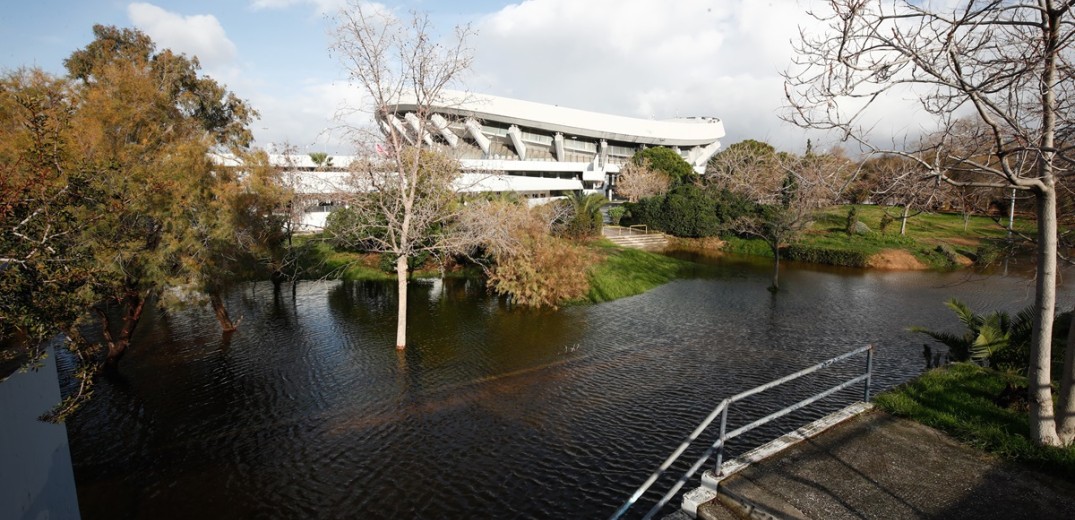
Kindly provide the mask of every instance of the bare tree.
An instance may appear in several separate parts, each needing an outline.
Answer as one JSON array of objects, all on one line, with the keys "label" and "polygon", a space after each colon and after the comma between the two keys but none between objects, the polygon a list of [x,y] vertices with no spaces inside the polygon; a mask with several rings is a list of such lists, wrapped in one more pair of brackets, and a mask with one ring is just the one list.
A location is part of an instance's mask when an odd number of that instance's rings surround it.
[{"label": "bare tree", "polygon": [[670,177],[665,173],[653,169],[648,160],[643,160],[640,165],[630,161],[624,164],[616,180],[616,191],[618,195],[627,198],[629,202],[636,202],[640,199],[660,195],[667,192],[671,181]]},{"label": "bare tree", "polygon": [[530,209],[525,201],[501,199],[479,200],[472,203],[460,214],[459,227],[469,244],[479,247],[483,253],[484,261],[478,260],[488,274],[488,286],[499,294],[510,297],[513,302],[524,306],[556,308],[566,302],[582,298],[590,288],[589,269],[596,259],[594,254],[586,248],[562,237],[555,236],[554,229],[576,214],[569,204],[545,204]]},{"label": "bare tree", "polygon": [[[472,56],[465,43],[471,32],[470,27],[458,27],[449,43],[440,44],[426,14],[413,13],[409,20],[401,20],[382,8],[352,0],[337,16],[335,38],[333,46],[349,73],[352,82],[363,89],[368,106],[380,127],[377,134],[355,129],[354,135],[367,153],[377,152],[378,159],[356,162],[351,189],[356,195],[351,202],[360,214],[357,232],[374,250],[394,255],[398,287],[397,349],[406,348],[408,259],[423,251],[441,251],[451,248],[443,226],[449,221],[451,185],[459,170],[456,162],[432,150],[435,130],[430,120],[435,108],[450,102],[445,92],[471,64]],[[400,104],[405,100],[409,114],[398,113]]]},{"label": "bare tree", "polygon": [[[788,118],[801,126],[838,131],[867,148],[877,151],[866,131],[875,124],[875,111],[886,98],[914,93],[920,97],[923,116],[939,130],[918,149],[891,147],[891,151],[919,162],[935,178],[950,184],[1021,190],[1034,194],[1037,210],[1037,271],[1029,379],[1031,438],[1044,445],[1070,444],[1075,438],[1075,356],[1067,356],[1060,397],[1054,412],[1050,379],[1051,340],[1055,310],[1057,267],[1057,178],[1071,172],[1071,144],[1062,137],[1072,135],[1075,81],[1072,77],[1075,25],[1072,0],[1029,0],[1023,3],[1000,0],[955,2],[951,7],[896,0],[830,0],[826,12],[813,14],[829,28],[815,37],[803,31],[793,68],[784,74],[791,108]],[[985,178],[961,181],[952,172],[974,170]],[[959,125],[958,117],[969,112],[979,124]]]},{"label": "bare tree", "polygon": [[854,172],[851,163],[837,153],[800,156],[784,153],[777,153],[770,147],[730,147],[712,160],[708,168],[710,186],[727,190],[756,204],[753,210],[733,220],[729,227],[734,232],[759,238],[769,246],[774,258],[771,292],[778,292],[781,248],[794,243],[812,223],[815,212],[819,209],[835,203]]},{"label": "bare tree", "polygon": [[[923,213],[937,201],[939,192],[946,186],[933,176],[930,169],[923,168],[920,163],[898,155],[887,154],[867,159],[863,164],[864,174],[869,177],[871,186],[870,193],[889,219],[900,221],[900,235],[906,235],[907,224],[910,219]],[[891,207],[899,208],[894,213]]]}]

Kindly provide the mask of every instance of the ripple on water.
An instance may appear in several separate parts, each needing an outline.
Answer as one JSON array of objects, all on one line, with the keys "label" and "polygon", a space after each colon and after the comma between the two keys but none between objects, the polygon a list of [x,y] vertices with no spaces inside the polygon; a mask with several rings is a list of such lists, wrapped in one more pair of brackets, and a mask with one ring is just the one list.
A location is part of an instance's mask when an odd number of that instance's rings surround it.
[{"label": "ripple on water", "polygon": [[[783,274],[786,291],[773,298],[765,289],[769,267],[734,264],[704,278],[676,281],[639,296],[599,305],[572,307],[556,312],[519,310],[485,294],[482,285],[460,279],[413,286],[409,348],[395,351],[392,285],[360,283],[306,283],[275,294],[270,284],[247,285],[226,298],[232,314],[245,316],[240,331],[222,338],[209,311],[196,309],[162,315],[150,311],[118,376],[101,380],[94,400],[68,424],[82,512],[86,518],[292,517],[435,518],[587,518],[607,516],[721,399],[864,344],[878,344],[876,385],[884,389],[921,372],[921,339],[905,331],[910,324],[953,329],[959,325],[942,306],[953,295],[980,309],[1016,309],[1028,303],[1025,278],[970,279],[960,273],[873,273],[788,269]],[[795,399],[812,391],[808,382],[735,406],[732,420],[738,425],[773,411],[779,399]],[[824,413],[831,406],[779,421],[787,429]],[[759,432],[729,447],[740,451],[772,432]],[[816,384],[833,384],[835,376],[816,377]],[[71,371],[70,360],[61,360],[61,370]]]}]

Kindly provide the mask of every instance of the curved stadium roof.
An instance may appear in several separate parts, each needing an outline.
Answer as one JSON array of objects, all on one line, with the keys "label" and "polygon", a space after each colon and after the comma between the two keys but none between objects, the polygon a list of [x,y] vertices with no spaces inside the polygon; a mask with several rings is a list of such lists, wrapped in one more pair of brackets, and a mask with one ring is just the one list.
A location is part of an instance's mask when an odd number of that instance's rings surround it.
[{"label": "curved stadium roof", "polygon": [[[726,135],[720,119],[708,117],[686,118],[659,121],[606,114],[552,105],[481,94],[451,92],[444,95],[445,101],[433,107],[435,112],[443,114],[511,124],[574,136],[651,145],[688,147],[709,145]],[[395,106],[395,112],[400,113],[417,111],[416,102],[402,98]]]}]

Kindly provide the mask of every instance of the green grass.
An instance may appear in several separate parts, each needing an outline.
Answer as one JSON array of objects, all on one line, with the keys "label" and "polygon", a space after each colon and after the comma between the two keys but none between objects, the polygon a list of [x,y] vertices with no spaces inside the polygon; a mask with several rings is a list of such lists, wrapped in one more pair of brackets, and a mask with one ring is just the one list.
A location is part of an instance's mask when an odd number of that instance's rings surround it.
[{"label": "green grass", "polygon": [[[659,254],[633,249],[623,248],[603,239],[588,243],[601,259],[590,272],[591,289],[581,303],[588,302],[599,303],[640,294],[677,278],[689,276],[697,272],[699,265]],[[336,251],[328,243],[318,240],[316,236],[307,236],[298,243],[306,249],[300,260],[308,279],[328,278],[332,279],[389,281],[395,279],[395,274],[378,269],[378,256]],[[449,273],[454,276],[481,276],[481,269],[464,269]],[[412,275],[417,278],[441,276],[438,270],[419,270]]]},{"label": "green grass", "polygon": [[677,278],[689,275],[697,268],[696,264],[662,255],[635,249],[621,248],[603,240],[595,242],[594,247],[605,259],[592,269],[590,277],[591,287],[587,297],[589,301],[596,303],[609,301],[643,293]]},{"label": "green grass", "polygon": [[[315,234],[301,237],[297,237],[296,244],[303,252],[299,257],[304,279],[337,279],[351,281],[395,281],[395,273],[383,270],[380,265],[380,255],[376,254],[359,253],[335,250],[330,244],[322,240]],[[440,277],[439,269],[419,269],[410,274],[414,278]],[[458,276],[453,270],[449,275]]]},{"label": "green grass", "polygon": [[[964,231],[963,215],[956,213],[923,213],[909,219],[907,225],[907,237],[917,240],[943,240],[957,238],[973,240],[1006,238],[1007,231],[990,217],[982,216],[971,216]],[[815,222],[815,229],[842,231],[846,225],[846,217],[851,206],[846,205],[828,207],[817,214]],[[885,208],[893,215],[899,214],[899,208],[892,207],[886,208],[874,205],[856,205],[857,218],[875,231],[880,231],[880,222]],[[1035,228],[1035,221],[1016,217],[1014,228],[1025,233],[1032,233]],[[886,233],[898,235],[900,224],[898,219],[890,223]]]},{"label": "green grass", "polygon": [[[883,235],[880,231],[880,222],[885,208],[872,205],[856,205],[857,218],[872,230],[866,234],[849,235],[845,232],[847,215],[851,205],[841,205],[823,209],[816,214],[812,226],[802,234],[799,241],[783,255],[788,259],[853,267],[865,267],[869,257],[888,249],[900,249],[908,251],[929,267],[935,269],[950,269],[958,266],[949,256],[936,250],[940,244],[959,254],[972,259],[978,257],[979,247],[989,247],[1007,236],[1007,231],[989,217],[971,216],[964,231],[964,217],[959,214],[921,214],[908,220],[906,235],[899,235],[899,220],[891,222]],[[731,237],[723,249],[733,253],[772,257],[772,253],[762,240]],[[1033,233],[1035,224],[1033,220],[1017,219],[1014,227],[1024,233]],[[891,214],[898,212],[898,208],[887,208]]]},{"label": "green grass", "polygon": [[771,249],[763,240],[757,239],[750,239],[733,236],[724,237],[725,244],[721,250],[731,253],[772,258],[773,254]]},{"label": "green grass", "polygon": [[365,255],[335,250],[331,245],[314,237],[305,237],[299,245],[302,249],[299,261],[305,279],[319,279],[323,278],[349,280],[389,280],[394,279],[394,274],[383,271],[369,262]]},{"label": "green grass", "polygon": [[906,384],[877,396],[875,401],[878,406],[894,415],[906,417],[945,432],[968,444],[1008,460],[1024,462],[1068,478],[1075,478],[1075,446],[1066,448],[1038,447],[1030,440],[1027,412],[998,407],[993,399],[998,396],[1009,382],[1025,385],[1026,379],[967,363],[960,363],[933,370]]}]

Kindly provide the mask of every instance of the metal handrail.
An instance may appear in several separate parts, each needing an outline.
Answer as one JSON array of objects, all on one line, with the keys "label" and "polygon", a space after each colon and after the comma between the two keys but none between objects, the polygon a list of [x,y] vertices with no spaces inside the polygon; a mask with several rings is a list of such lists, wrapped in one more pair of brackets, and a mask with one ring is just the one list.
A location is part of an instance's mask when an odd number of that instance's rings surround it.
[{"label": "metal handrail", "polygon": [[641,229],[643,232],[643,234],[649,234],[648,227],[647,225],[641,224],[635,224],[637,225],[632,225],[627,228],[632,231],[632,235],[636,229]]},{"label": "metal handrail", "polygon": [[[714,409],[691,433],[679,446],[621,506],[609,519],[614,520],[621,518],[653,484],[712,423],[719,415],[720,419],[720,435],[679,479],[676,483],[646,515],[643,520],[650,519],[667,504],[713,454],[717,452],[716,475],[720,475],[723,462],[723,452],[725,444],[729,440],[859,383],[863,383],[863,402],[869,402],[872,377],[874,346],[867,345],[757,387],[745,391],[723,400]],[[727,417],[731,404],[817,371],[864,352],[866,353],[866,365],[864,373],[730,432],[727,432]]]}]

